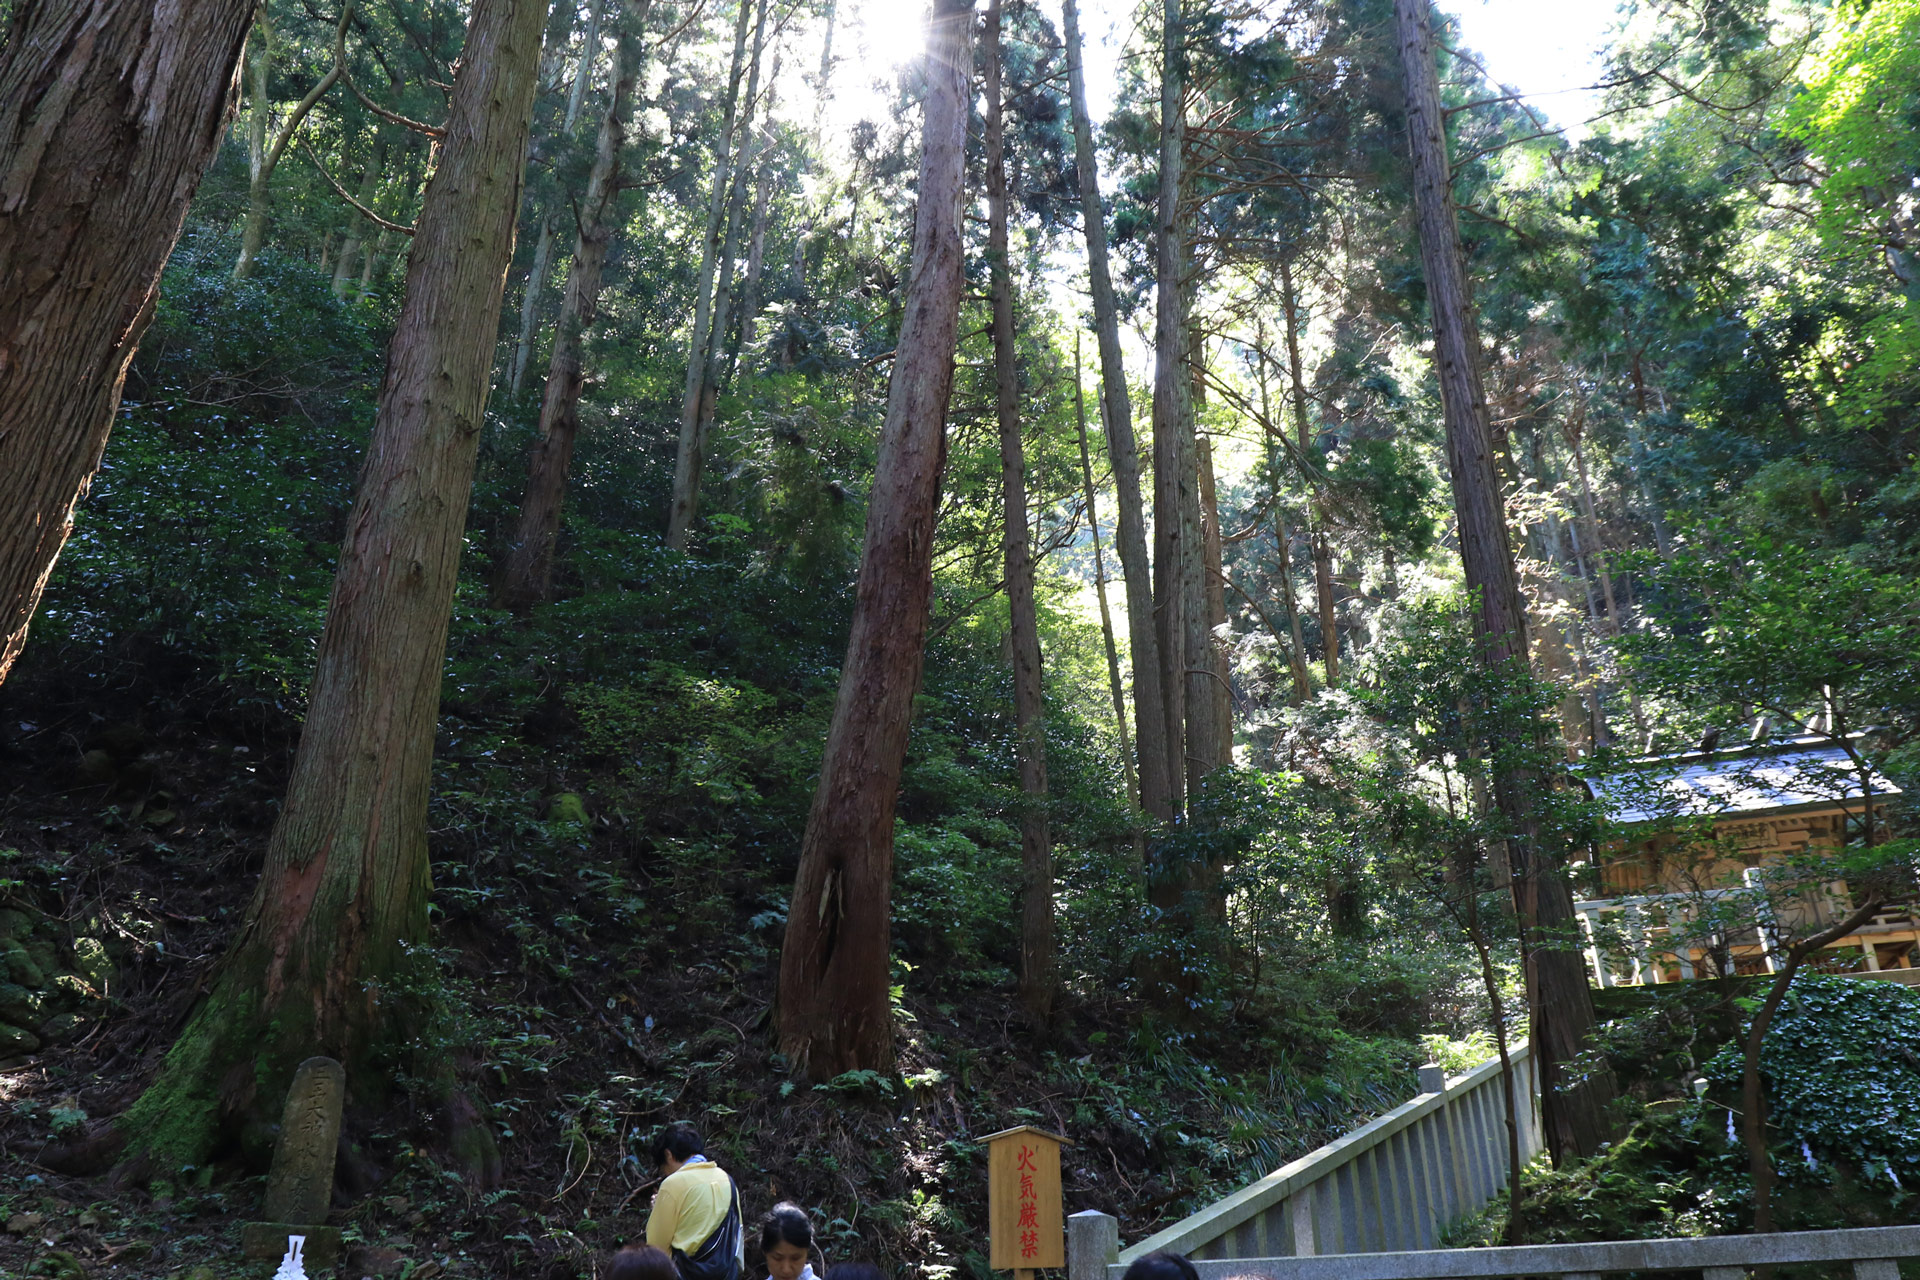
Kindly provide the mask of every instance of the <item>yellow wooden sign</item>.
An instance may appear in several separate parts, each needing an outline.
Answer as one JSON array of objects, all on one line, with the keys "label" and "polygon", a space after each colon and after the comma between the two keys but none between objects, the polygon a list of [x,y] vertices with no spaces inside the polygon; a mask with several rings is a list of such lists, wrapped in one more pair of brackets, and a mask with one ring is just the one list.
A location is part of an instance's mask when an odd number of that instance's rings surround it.
[{"label": "yellow wooden sign", "polygon": [[1021,1126],[985,1137],[988,1148],[990,1267],[1020,1272],[1065,1266],[1065,1234],[1061,1191],[1060,1148],[1069,1144],[1063,1137],[1028,1126]]}]

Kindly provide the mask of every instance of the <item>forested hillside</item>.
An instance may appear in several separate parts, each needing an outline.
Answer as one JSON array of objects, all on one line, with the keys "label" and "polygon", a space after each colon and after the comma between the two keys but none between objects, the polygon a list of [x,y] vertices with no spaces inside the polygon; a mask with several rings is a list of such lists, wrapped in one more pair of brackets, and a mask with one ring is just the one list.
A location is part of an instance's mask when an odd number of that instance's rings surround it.
[{"label": "forested hillside", "polygon": [[[827,1256],[875,1259],[897,1277],[987,1279],[984,1134],[1026,1122],[1068,1135],[1065,1208],[1114,1212],[1131,1242],[1405,1100],[1424,1061],[1460,1068],[1531,1043],[1554,1172],[1529,1209],[1549,1237],[1604,1170],[1733,1189],[1684,1208],[1702,1233],[1770,1227],[1770,1169],[1805,1150],[1846,1173],[1779,1201],[1785,1225],[1913,1218],[1893,1162],[1805,1120],[1710,1133],[1720,1172],[1692,1170],[1656,1108],[1686,1091],[1662,1056],[1672,1021],[1600,1023],[1575,912],[1620,828],[1580,784],[1632,758],[1807,736],[1911,791],[1920,761],[1920,0],[1644,0],[1622,11],[1591,120],[1561,119],[1502,85],[1428,0],[394,0],[0,0],[0,1218],[0,1275],[236,1276],[294,1066],[319,1053],[345,1064],[348,1100],[333,1201],[352,1275],[585,1277],[646,1221],[656,1129],[692,1120],[755,1214],[786,1198],[813,1210]],[[1912,898],[1911,821],[1898,798],[1835,853],[1862,909]],[[1686,1015],[1685,1068],[1757,1090],[1772,1006]],[[1611,1220],[1671,1231],[1683,1209],[1634,1203]]]}]

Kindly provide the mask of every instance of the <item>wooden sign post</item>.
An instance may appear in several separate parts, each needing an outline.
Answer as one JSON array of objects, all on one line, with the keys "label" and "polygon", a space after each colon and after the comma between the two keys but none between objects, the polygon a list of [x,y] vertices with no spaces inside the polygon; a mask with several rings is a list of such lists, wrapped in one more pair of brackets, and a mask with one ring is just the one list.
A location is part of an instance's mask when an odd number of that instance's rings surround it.
[{"label": "wooden sign post", "polygon": [[1066,1258],[1060,1167],[1060,1147],[1070,1144],[1063,1137],[1029,1126],[1020,1126],[987,1136],[989,1175],[990,1267],[1013,1271],[1017,1280],[1031,1280],[1035,1269],[1064,1267]]}]

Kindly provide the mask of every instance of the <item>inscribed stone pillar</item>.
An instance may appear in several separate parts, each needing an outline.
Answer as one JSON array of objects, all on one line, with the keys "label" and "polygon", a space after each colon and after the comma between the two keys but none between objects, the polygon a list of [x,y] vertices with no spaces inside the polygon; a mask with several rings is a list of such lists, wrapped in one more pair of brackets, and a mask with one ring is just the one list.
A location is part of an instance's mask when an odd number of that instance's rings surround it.
[{"label": "inscribed stone pillar", "polygon": [[345,1082],[343,1065],[328,1057],[314,1057],[300,1063],[287,1096],[266,1190],[263,1215],[268,1221],[302,1225],[324,1224],[330,1203],[341,1120]]},{"label": "inscribed stone pillar", "polygon": [[248,1258],[261,1259],[281,1258],[291,1236],[305,1236],[304,1262],[329,1267],[340,1253],[340,1229],[324,1225],[329,1210],[341,1122],[345,1082],[343,1065],[328,1057],[313,1057],[300,1064],[287,1095],[266,1188],[263,1221],[242,1224],[242,1251]]}]

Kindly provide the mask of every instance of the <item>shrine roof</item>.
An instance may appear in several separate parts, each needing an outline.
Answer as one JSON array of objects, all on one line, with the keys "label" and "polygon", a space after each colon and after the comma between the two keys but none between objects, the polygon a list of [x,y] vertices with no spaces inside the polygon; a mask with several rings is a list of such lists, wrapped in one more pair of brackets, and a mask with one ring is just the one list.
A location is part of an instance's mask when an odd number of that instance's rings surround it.
[{"label": "shrine roof", "polygon": [[[1585,780],[1592,794],[1606,805],[1615,821],[1639,825],[1669,818],[1748,815],[1840,807],[1863,798],[1861,776],[1844,748],[1828,738],[1802,737],[1740,750],[1653,757],[1619,773]],[[1869,784],[1874,798],[1899,794],[1899,789],[1876,771],[1869,771]]]}]

